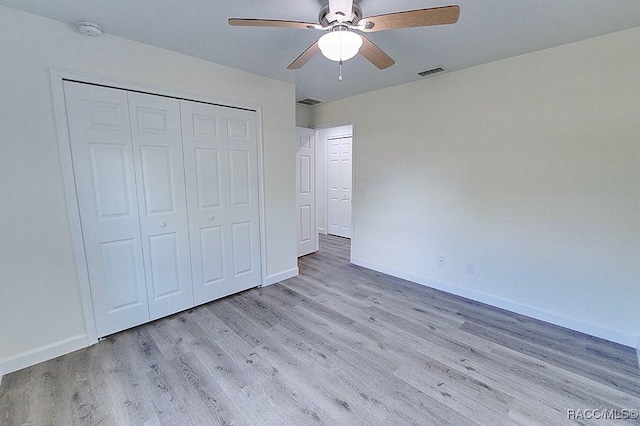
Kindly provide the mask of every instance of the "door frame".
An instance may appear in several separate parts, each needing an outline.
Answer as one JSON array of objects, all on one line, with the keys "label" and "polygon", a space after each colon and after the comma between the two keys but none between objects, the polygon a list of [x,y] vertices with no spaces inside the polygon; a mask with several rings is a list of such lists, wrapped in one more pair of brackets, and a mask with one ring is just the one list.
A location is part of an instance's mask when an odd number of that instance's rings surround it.
[{"label": "door frame", "polygon": [[[332,135],[325,138],[327,153],[327,161],[325,163],[328,171],[331,169],[332,159],[331,146],[337,143],[338,149],[337,153],[338,165],[338,186],[337,190],[338,194],[338,204],[337,211],[331,212],[331,201],[336,199],[331,195],[335,188],[332,190],[331,184],[328,182],[326,187],[327,223],[327,234],[352,239],[353,229],[352,223],[353,219],[353,197],[354,193],[353,188],[353,164],[352,160],[353,140],[351,133],[348,134]],[[345,139],[349,139],[349,150],[348,159],[350,168],[349,173],[349,205],[348,209],[350,214],[348,230],[348,236],[344,235],[344,227],[342,211],[343,208],[344,194],[340,198],[339,194],[343,192],[344,186],[347,179],[343,174],[343,170],[342,166],[344,159],[343,155],[344,143]],[[337,221],[337,232],[329,232]],[[327,174],[327,180],[331,179],[328,172]]]},{"label": "door frame", "polygon": [[[316,194],[319,194],[318,187],[322,186],[324,197],[324,207],[323,212],[325,225],[327,225],[328,213],[328,178],[327,171],[328,149],[326,142],[326,138],[319,138],[318,135],[320,131],[347,126],[351,126],[351,135],[352,140],[351,155],[352,179],[352,195],[351,200],[352,204],[351,213],[351,232],[350,259],[354,257],[354,248],[356,240],[356,215],[355,215],[357,203],[356,185],[357,181],[356,167],[357,161],[356,148],[356,126],[355,119],[348,119],[350,120],[324,123],[320,124],[314,126],[316,143]],[[323,174],[322,183],[317,178],[317,171],[322,162]],[[344,136],[350,136],[347,134],[337,133],[330,138],[334,138]],[[318,232],[326,235],[329,227],[326,226],[327,229]],[[316,199],[318,199],[318,195],[316,195]]]},{"label": "door frame", "polygon": [[98,340],[90,288],[88,267],[85,255],[79,209],[73,168],[70,137],[67,125],[67,113],[64,94],[63,82],[67,80],[81,83],[105,86],[128,91],[138,92],[223,106],[254,111],[256,115],[256,139],[257,147],[260,242],[261,287],[266,284],[266,222],[264,200],[264,158],[262,132],[263,126],[261,105],[257,105],[214,98],[209,96],[175,91],[170,89],[146,85],[78,72],[54,68],[49,70],[62,171],[64,188],[77,272],[80,290],[86,329],[86,347],[95,344]]}]

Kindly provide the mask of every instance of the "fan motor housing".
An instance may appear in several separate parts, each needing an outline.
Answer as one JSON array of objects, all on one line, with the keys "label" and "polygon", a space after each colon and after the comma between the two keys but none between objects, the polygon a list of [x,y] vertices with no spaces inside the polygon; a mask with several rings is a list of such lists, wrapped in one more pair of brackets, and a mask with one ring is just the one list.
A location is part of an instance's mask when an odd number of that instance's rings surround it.
[{"label": "fan motor housing", "polygon": [[[330,13],[328,4],[321,8],[319,15],[319,22],[323,27],[327,27],[338,20],[336,17]],[[362,17],[362,12],[360,6],[354,2],[353,4],[351,17],[343,19],[343,22],[356,26]]]}]

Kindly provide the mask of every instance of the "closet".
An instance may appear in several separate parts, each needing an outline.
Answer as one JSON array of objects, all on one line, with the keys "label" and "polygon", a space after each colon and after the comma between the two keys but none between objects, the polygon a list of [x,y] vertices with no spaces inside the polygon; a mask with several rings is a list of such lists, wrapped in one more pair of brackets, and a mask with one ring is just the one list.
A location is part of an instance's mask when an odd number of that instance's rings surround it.
[{"label": "closet", "polygon": [[97,335],[101,337],[261,284],[257,138],[256,119],[254,111],[82,83],[65,81],[63,86],[76,192]]}]

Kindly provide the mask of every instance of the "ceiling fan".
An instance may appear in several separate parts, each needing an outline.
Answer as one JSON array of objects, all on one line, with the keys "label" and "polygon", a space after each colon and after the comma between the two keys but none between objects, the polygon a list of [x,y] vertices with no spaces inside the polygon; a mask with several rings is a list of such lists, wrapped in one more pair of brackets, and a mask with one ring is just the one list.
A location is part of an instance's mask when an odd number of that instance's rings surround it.
[{"label": "ceiling fan", "polygon": [[354,31],[373,32],[403,28],[450,24],[457,22],[460,11],[459,6],[456,5],[398,12],[363,18],[360,6],[351,0],[329,0],[328,4],[322,7],[319,14],[319,24],[296,21],[260,19],[229,18],[228,23],[233,26],[273,27],[322,30],[327,32],[301,54],[289,65],[287,69],[299,69],[319,52],[329,59],[340,63],[353,57],[359,52],[369,61],[381,70],[391,66],[396,62],[366,37]]}]

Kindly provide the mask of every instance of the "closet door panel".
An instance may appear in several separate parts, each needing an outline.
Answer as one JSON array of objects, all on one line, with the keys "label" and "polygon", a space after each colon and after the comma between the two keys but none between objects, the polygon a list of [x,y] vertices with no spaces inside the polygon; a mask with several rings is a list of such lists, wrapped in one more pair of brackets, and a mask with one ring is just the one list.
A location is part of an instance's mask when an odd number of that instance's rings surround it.
[{"label": "closet door panel", "polygon": [[198,205],[198,209],[202,211],[209,209],[213,212],[217,209],[221,208],[221,197],[219,149],[197,148],[194,150],[195,160],[195,181]]},{"label": "closet door panel", "polygon": [[[157,300],[178,295],[183,291],[182,287],[184,283],[180,276],[180,264],[184,261],[180,259],[179,241],[179,237],[177,233],[167,233],[165,234],[149,236],[149,255],[150,273],[147,279],[153,287],[153,297]],[[178,305],[177,310],[185,309],[185,305]],[[187,303],[186,307],[190,307]]]},{"label": "closet door panel", "polygon": [[144,192],[145,210],[147,215],[155,215],[165,213],[176,213],[175,205],[174,182],[173,169],[174,171],[173,158],[173,153],[170,147],[148,146],[140,146],[140,165],[142,169]]},{"label": "closet door panel", "polygon": [[92,298],[98,336],[102,337],[145,322],[149,320],[142,246],[135,178],[133,148],[131,138],[128,103],[125,91],[71,82],[64,82],[66,108],[78,202]]},{"label": "closet door panel", "polygon": [[255,116],[255,112],[226,108],[225,113],[225,119],[224,123],[227,137],[229,169],[230,215],[229,220],[232,238],[231,251],[232,255],[231,266],[233,273],[233,279],[236,286],[246,288],[259,284],[261,279],[260,262],[259,210],[259,198],[257,156],[257,140]]},{"label": "closet door panel", "polygon": [[144,302],[145,294],[138,291],[137,282],[140,278],[139,270],[137,266],[143,260],[136,253],[136,248],[135,239],[125,239],[123,240],[101,242],[100,247],[101,257],[104,274],[104,280],[107,293],[106,308],[109,313],[120,311],[131,307],[135,307]]},{"label": "closet door panel", "polygon": [[226,136],[223,129],[224,119],[222,115],[224,109],[216,106],[186,101],[181,101],[180,105],[182,121],[183,147],[185,162],[185,176],[187,192],[188,216],[191,239],[192,270],[195,304],[201,304],[231,293],[229,271],[229,256],[231,252],[230,240],[228,236],[229,198],[228,189],[229,185]]},{"label": "closet door panel", "polygon": [[110,144],[88,142],[90,162],[90,167],[92,174],[97,217],[101,219],[112,218],[120,216],[130,216],[131,210],[129,187],[127,180],[127,146]]},{"label": "closet door panel", "polygon": [[224,281],[226,277],[225,258],[228,254],[224,228],[221,224],[228,211],[222,205],[222,197],[220,148],[212,138],[210,142],[212,148],[193,148],[193,153],[195,161],[195,179],[189,179],[190,175],[186,178],[196,186],[189,188],[197,195],[197,206],[193,205],[190,211],[190,218],[192,229],[191,234],[198,232],[199,242],[195,241],[193,250],[194,264],[194,284],[200,291],[196,290],[196,302],[200,301],[197,295],[202,295],[203,291],[215,293],[215,289],[208,290],[210,287]]},{"label": "closet door panel", "polygon": [[194,282],[194,297],[196,304],[204,303],[260,284],[259,221],[255,113],[212,105],[186,101],[181,101],[185,170]]},{"label": "closet door panel", "polygon": [[252,235],[252,222],[248,222],[232,223],[232,229],[233,277],[237,278],[243,275],[252,273],[254,271],[253,267],[255,263],[253,258]]},{"label": "closet door panel", "polygon": [[177,100],[165,97],[129,92],[128,97],[137,181],[137,189],[140,202],[140,217],[147,284],[147,291],[151,320],[187,309],[193,305],[193,297],[189,241],[179,105]]},{"label": "closet door panel", "polygon": [[249,153],[244,150],[233,149],[235,150],[229,150],[229,170],[231,183],[230,186],[230,202],[232,207],[247,205],[251,205],[251,189],[250,162]]},{"label": "closet door panel", "polygon": [[204,227],[200,229],[200,256],[199,263],[201,266],[202,282],[203,288],[212,285],[225,279],[226,276],[225,271],[224,246],[225,246],[222,226],[213,226],[211,227]]}]

